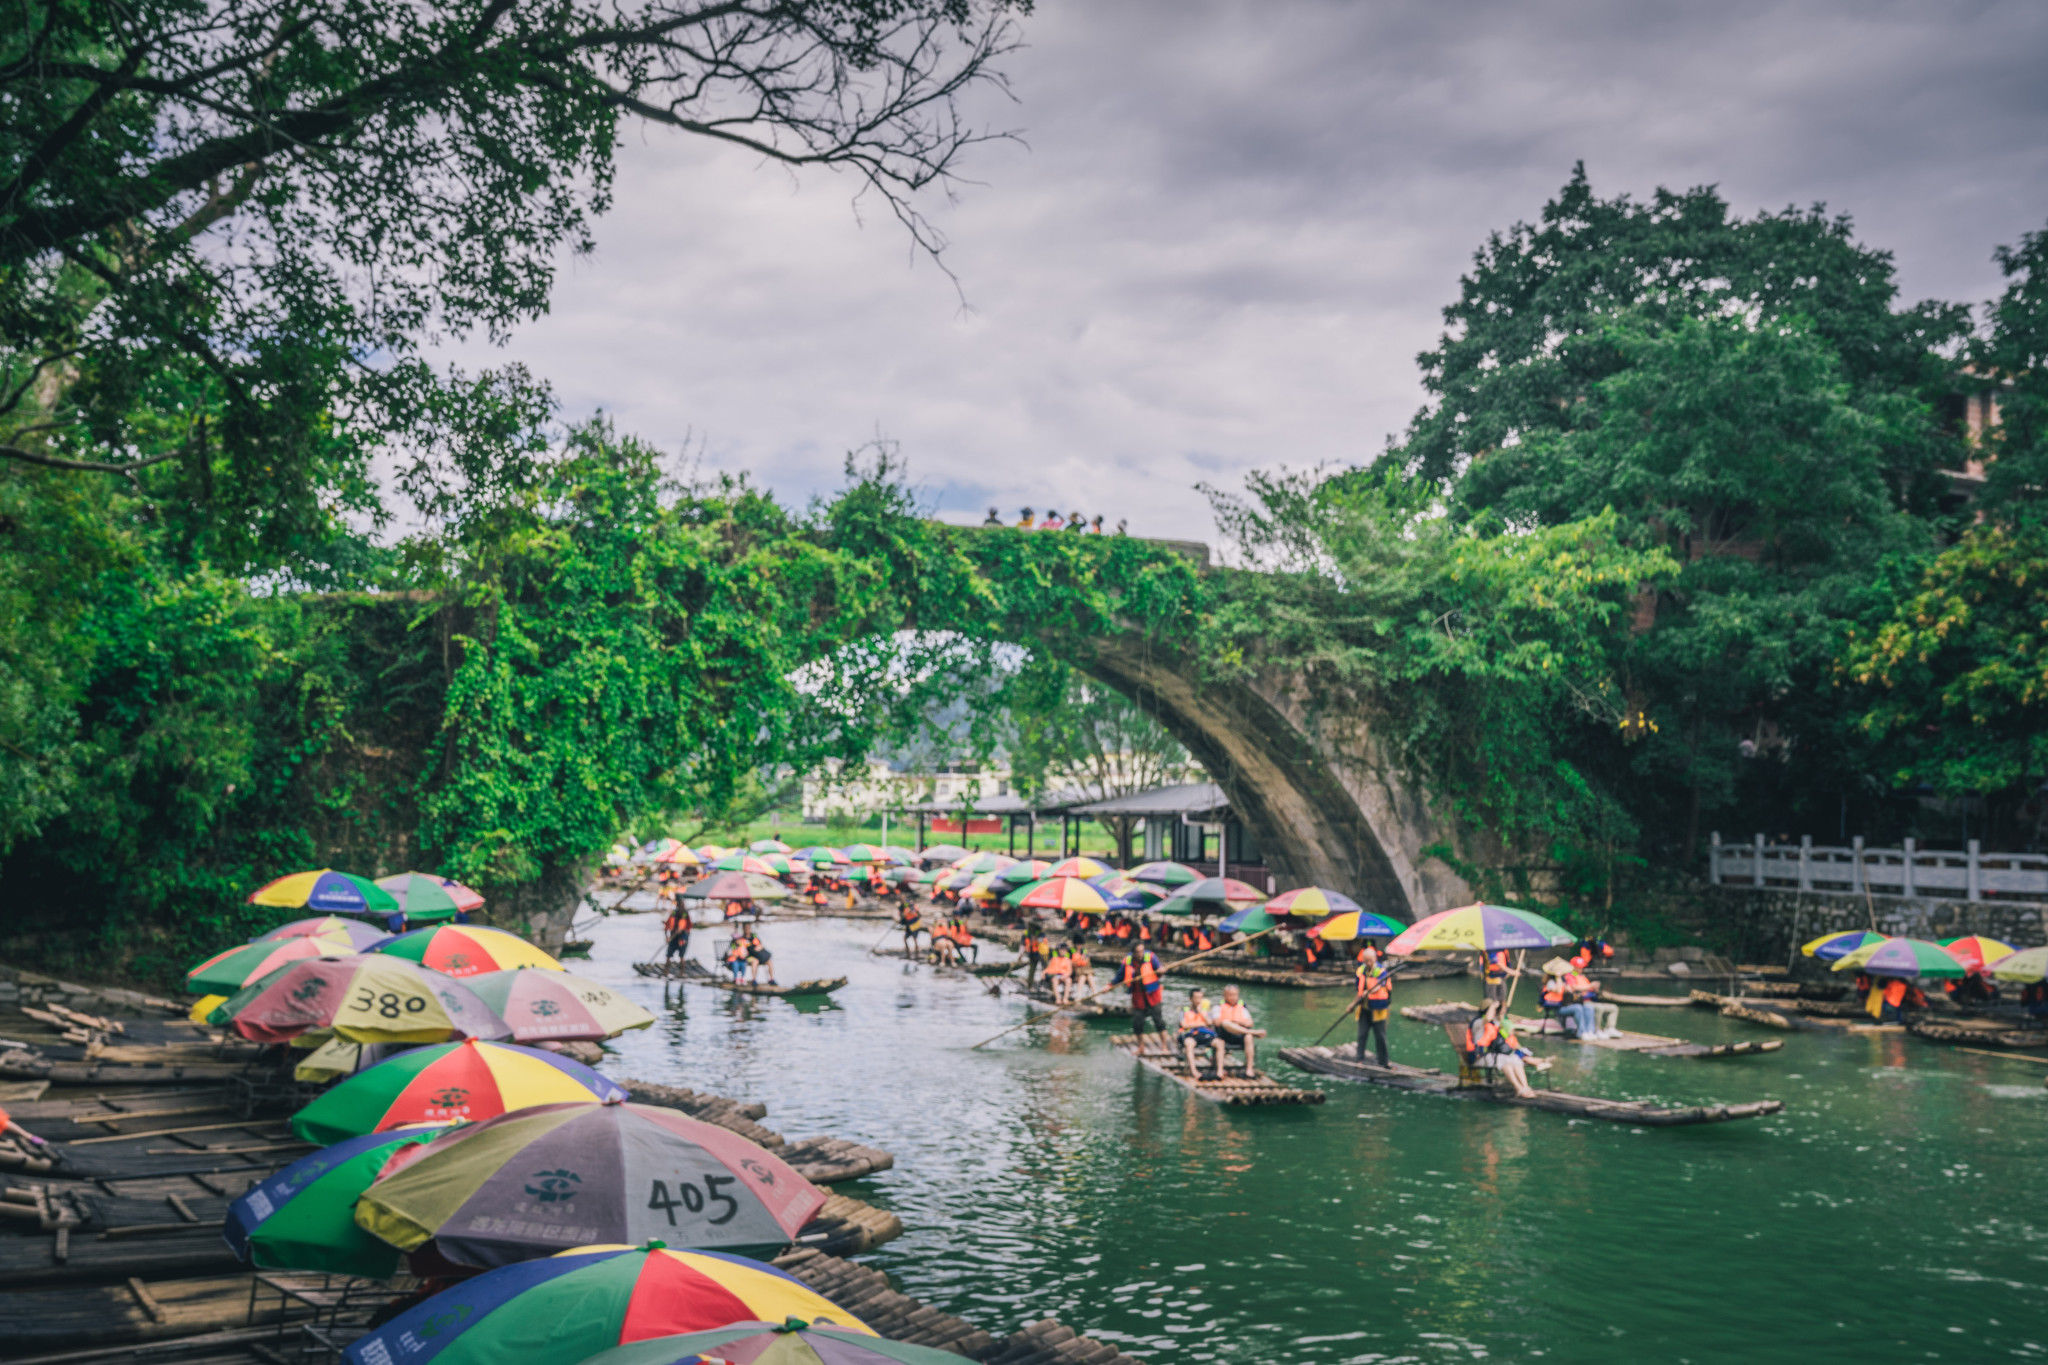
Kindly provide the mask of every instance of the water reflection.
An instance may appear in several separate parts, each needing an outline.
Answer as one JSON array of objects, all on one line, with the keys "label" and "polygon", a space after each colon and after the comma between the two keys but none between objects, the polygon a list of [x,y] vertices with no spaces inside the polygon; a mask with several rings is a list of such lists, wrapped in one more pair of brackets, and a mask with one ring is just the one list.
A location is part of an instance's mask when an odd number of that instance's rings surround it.
[{"label": "water reflection", "polygon": [[[656,1027],[620,1041],[613,1071],[768,1103],[767,1123],[794,1139],[826,1132],[891,1149],[898,1168],[851,1192],[899,1211],[909,1232],[868,1258],[925,1301],[999,1330],[1051,1315],[1159,1361],[1671,1360],[2032,1359],[2048,1353],[2038,1305],[2048,1281],[2048,1234],[2037,1213],[2048,1190],[2048,1099],[2037,1066],[1943,1051],[1897,1035],[1791,1035],[1779,1054],[1707,1061],[1643,1058],[1543,1040],[1553,1086],[1610,1097],[1685,1101],[1784,1098],[1786,1114],[1734,1125],[1648,1132],[1529,1111],[1330,1083],[1321,1109],[1228,1111],[1200,1102],[1109,1049],[1113,1025],[1065,1019],[968,1050],[1022,1017],[1016,997],[990,998],[983,982],[865,955],[874,926],[849,920],[769,926],[778,967],[791,978],[847,974],[850,983],[820,1009],[637,978],[628,964],[659,944],[652,916],[603,923],[588,973],[660,1011]],[[1312,1040],[1344,1002],[1343,992],[1247,991],[1272,1048]],[[1623,1009],[1625,1024],[1707,1041],[1758,1035],[1707,1011]],[[1442,1029],[1395,1020],[1395,1055],[1422,1066],[1452,1064]],[[1462,995],[1454,981],[1419,983],[1400,1002]]]}]

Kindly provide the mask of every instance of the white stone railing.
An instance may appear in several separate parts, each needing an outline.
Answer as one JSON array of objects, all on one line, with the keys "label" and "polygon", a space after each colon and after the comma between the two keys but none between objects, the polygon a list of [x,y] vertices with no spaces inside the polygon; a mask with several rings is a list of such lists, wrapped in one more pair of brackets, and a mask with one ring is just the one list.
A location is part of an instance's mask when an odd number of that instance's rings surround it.
[{"label": "white stone railing", "polygon": [[1909,838],[1898,848],[1867,847],[1859,835],[1848,847],[1815,845],[1808,836],[1796,845],[1768,843],[1760,833],[1747,843],[1727,843],[1715,832],[1708,853],[1708,877],[1711,884],[1814,891],[1980,900],[1988,898],[2048,901],[2048,854],[1986,853],[1974,839],[1962,850],[1920,848]]}]

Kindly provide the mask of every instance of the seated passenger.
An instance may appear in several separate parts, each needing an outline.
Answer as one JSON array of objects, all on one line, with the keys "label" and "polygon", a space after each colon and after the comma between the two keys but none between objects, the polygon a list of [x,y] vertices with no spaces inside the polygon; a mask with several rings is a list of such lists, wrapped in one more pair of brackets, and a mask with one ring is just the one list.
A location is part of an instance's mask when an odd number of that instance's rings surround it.
[{"label": "seated passenger", "polygon": [[1188,1003],[1181,1016],[1176,1041],[1182,1050],[1190,1079],[1199,1076],[1195,1056],[1198,1047],[1211,1050],[1215,1076],[1220,1080],[1223,1070],[1223,1046],[1210,1016],[1205,993],[1198,987],[1190,992]]},{"label": "seated passenger", "polygon": [[1531,1097],[1535,1092],[1528,1082],[1524,1059],[1531,1055],[1502,1021],[1502,1002],[1488,1002],[1482,1014],[1466,1025],[1462,1042],[1463,1057],[1468,1066],[1494,1071],[1508,1080],[1518,1097]]},{"label": "seated passenger", "polygon": [[[1221,1050],[1239,1050],[1245,1053],[1244,1075],[1250,1079],[1258,1074],[1255,1062],[1256,1038],[1266,1036],[1266,1031],[1255,1027],[1249,1010],[1241,1003],[1239,988],[1233,984],[1225,987],[1222,1003],[1212,1013]],[[1218,1079],[1224,1071],[1219,1053]]]}]

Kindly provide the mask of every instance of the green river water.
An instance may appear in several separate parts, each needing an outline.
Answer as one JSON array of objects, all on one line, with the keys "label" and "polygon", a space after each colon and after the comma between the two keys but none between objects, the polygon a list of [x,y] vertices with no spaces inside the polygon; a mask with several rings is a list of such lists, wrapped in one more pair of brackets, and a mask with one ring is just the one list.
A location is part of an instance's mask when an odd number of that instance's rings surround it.
[{"label": "green river water", "polygon": [[[1971,1361],[2048,1358],[2048,1065],[1954,1052],[1907,1036],[1790,1035],[1777,1054],[1714,1060],[1650,1059],[1544,1040],[1552,1086],[1600,1096],[1674,1101],[1783,1099],[1783,1114],[1731,1124],[1655,1131],[1301,1076],[1277,1059],[1277,1046],[1311,1042],[1349,999],[1345,990],[1246,989],[1279,1077],[1329,1092],[1324,1106],[1226,1111],[1140,1069],[1110,1047],[1114,1025],[1063,1020],[970,1052],[968,1045],[1022,1018],[1019,996],[866,952],[888,926],[849,919],[767,925],[781,980],[843,974],[851,981],[826,1004],[803,1006],[636,978],[629,963],[659,954],[657,917],[637,914],[600,923],[589,972],[657,1010],[657,1025],[617,1041],[610,1071],[766,1102],[769,1125],[793,1139],[827,1133],[891,1150],[896,1169],[845,1190],[900,1214],[906,1235],[862,1259],[888,1271],[904,1291],[999,1333],[1046,1316],[1157,1362],[1694,1361]],[[1623,1009],[1625,1025],[1700,1040],[1766,1036],[1763,1030],[1692,1009]],[[1395,1019],[1394,1055],[1419,1065],[1448,1064],[1442,1030]],[[1475,987],[1458,978],[1400,987],[1396,1004],[1470,996]]]}]

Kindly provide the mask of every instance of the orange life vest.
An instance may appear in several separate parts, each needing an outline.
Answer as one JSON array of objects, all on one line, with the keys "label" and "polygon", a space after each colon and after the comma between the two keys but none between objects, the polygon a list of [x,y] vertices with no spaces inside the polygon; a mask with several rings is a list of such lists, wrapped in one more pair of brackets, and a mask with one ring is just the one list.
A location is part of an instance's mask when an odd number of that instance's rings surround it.
[{"label": "orange life vest", "polygon": [[1463,1039],[1465,1053],[1474,1057],[1489,1050],[1500,1036],[1499,1023],[1482,1018],[1467,1023]]},{"label": "orange life vest", "polygon": [[1499,984],[1505,981],[1508,965],[1505,951],[1497,950],[1489,953],[1485,956],[1483,979],[1486,984]]},{"label": "orange life vest", "polygon": [[1196,1007],[1190,1006],[1184,1010],[1180,1023],[1181,1029],[1188,1029],[1207,1028],[1211,1027],[1211,1020]]},{"label": "orange life vest", "polygon": [[1140,953],[1134,952],[1126,957],[1123,966],[1123,984],[1135,983],[1147,987],[1157,984],[1160,977],[1155,965],[1156,959],[1148,952]]}]

